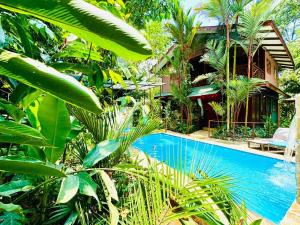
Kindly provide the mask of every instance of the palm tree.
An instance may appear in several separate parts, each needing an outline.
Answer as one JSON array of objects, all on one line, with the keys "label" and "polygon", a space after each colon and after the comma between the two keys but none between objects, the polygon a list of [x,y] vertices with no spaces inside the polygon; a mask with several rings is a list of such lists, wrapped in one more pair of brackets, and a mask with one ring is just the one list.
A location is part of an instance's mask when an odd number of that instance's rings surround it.
[{"label": "palm tree", "polygon": [[260,90],[260,86],[258,86],[262,84],[266,81],[256,78],[248,78],[243,76],[239,76],[237,79],[230,81],[228,88],[229,98],[230,104],[235,106],[234,117],[234,121],[238,120],[239,113],[242,106],[242,105],[246,104],[247,100],[247,97],[258,92]]},{"label": "palm tree", "polygon": [[171,89],[174,97],[179,100],[181,111],[181,117],[185,111],[186,113],[188,124],[190,124],[192,120],[191,106],[189,97],[188,96],[190,92],[191,84],[189,71],[190,67],[189,61],[191,52],[191,46],[199,25],[196,22],[196,15],[192,13],[191,9],[185,11],[181,6],[178,0],[175,0],[173,10],[172,12],[173,22],[166,25],[168,30],[174,39],[176,46],[173,58],[168,60],[171,62],[174,72],[175,77],[178,82],[178,87],[174,84],[172,84]]},{"label": "palm tree", "polygon": [[[201,6],[198,10],[203,10],[208,13],[209,16],[218,19],[219,22],[225,26],[226,36],[226,52],[225,50],[226,58],[226,83],[228,86],[230,79],[229,57],[230,43],[231,43],[230,38],[230,33],[233,16],[233,14],[231,8],[232,3],[233,5],[233,1],[229,0],[209,0],[209,1]],[[227,123],[227,130],[231,129],[230,128],[230,108],[228,96],[227,97],[227,102],[226,107],[227,115],[226,119]]]},{"label": "palm tree", "polygon": [[218,103],[214,101],[210,102],[209,104],[213,109],[216,115],[218,123],[219,125],[219,116],[221,116],[222,117],[225,113],[225,111],[222,104]]},{"label": "palm tree", "polygon": [[[262,36],[259,36],[259,32],[264,23],[270,15],[272,11],[270,7],[271,0],[264,0],[257,4],[252,5],[250,9],[241,14],[240,18],[241,20],[238,29],[240,35],[243,40],[241,44],[248,56],[248,65],[247,74],[248,78],[252,78],[251,70],[253,58],[260,45],[263,38]],[[248,118],[249,95],[246,100],[245,124],[245,128],[247,126]]]},{"label": "palm tree", "polygon": [[198,82],[203,79],[208,79],[218,86],[223,86],[224,77],[226,74],[226,68],[225,70],[226,62],[226,53],[225,55],[226,48],[224,42],[225,41],[222,41],[211,40],[207,42],[206,47],[206,53],[201,57],[200,62],[204,62],[210,64],[210,66],[216,70],[216,72],[201,75],[195,78],[194,83]]},{"label": "palm tree", "polygon": [[[233,13],[235,22],[235,27],[234,32],[237,39],[238,39],[238,33],[237,28],[239,20],[239,16],[243,13],[246,7],[252,0],[237,0],[233,3],[235,4],[232,4],[231,9]],[[233,65],[232,74],[233,81],[236,77],[236,67],[237,49],[237,45],[238,43],[233,38],[234,46]],[[231,108],[231,113],[232,111],[231,117],[231,121],[235,122],[234,121],[234,111],[235,113],[234,105],[232,105]]]}]

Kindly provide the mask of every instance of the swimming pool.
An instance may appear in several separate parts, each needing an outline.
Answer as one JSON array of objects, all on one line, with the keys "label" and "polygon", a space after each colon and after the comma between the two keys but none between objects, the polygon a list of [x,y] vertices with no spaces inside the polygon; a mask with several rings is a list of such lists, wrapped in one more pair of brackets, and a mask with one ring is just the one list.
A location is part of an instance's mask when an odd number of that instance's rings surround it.
[{"label": "swimming pool", "polygon": [[178,163],[174,163],[179,159],[186,162],[186,169],[190,171],[191,161],[198,162],[201,168],[211,175],[215,174],[219,172],[224,172],[235,180],[236,186],[231,190],[245,201],[248,209],[277,224],[282,220],[285,214],[295,199],[296,193],[295,168],[294,164],[287,164],[280,160],[258,155],[232,149],[221,146],[209,144],[198,141],[182,138],[167,134],[161,133],[146,136],[136,141],[132,146],[144,152],[152,157],[164,162],[173,168],[178,169]]}]

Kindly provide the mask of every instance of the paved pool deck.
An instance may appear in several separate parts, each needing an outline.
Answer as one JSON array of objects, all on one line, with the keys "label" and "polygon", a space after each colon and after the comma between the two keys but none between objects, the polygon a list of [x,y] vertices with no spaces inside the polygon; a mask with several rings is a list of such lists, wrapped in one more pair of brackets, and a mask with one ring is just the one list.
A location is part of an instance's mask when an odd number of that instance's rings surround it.
[{"label": "paved pool deck", "polygon": [[[264,156],[282,160],[285,160],[284,156],[270,151],[263,151],[249,148],[246,142],[238,141],[234,141],[221,140],[208,137],[208,131],[202,130],[187,135],[170,131],[163,131],[165,133],[176,136],[203,142],[205,143],[217,145],[226,147],[230,148],[234,150],[244,151],[250,153]],[[294,202],[290,208],[281,222],[280,225],[300,225],[300,204]],[[262,218],[263,220],[262,225],[275,225],[266,219],[261,217],[253,212],[249,212],[249,217],[252,219],[257,219]],[[292,161],[290,162],[295,162],[295,157],[292,158],[288,160]]]}]

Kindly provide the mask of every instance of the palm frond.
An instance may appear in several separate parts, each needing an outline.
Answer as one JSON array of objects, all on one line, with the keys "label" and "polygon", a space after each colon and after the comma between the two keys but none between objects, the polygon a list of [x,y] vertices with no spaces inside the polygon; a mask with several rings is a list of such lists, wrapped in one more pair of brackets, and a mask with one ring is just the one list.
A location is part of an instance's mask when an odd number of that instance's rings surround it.
[{"label": "palm frond", "polygon": [[189,177],[182,171],[173,169],[160,163],[152,161],[148,159],[148,165],[146,170],[138,166],[134,166],[120,165],[119,169],[125,171],[129,172],[138,179],[137,186],[133,189],[128,202],[125,203],[124,207],[130,209],[128,214],[121,224],[141,224],[137,221],[141,221],[146,225],[166,224],[183,219],[193,218],[205,224],[222,224],[225,218],[229,221],[231,211],[234,207],[238,212],[239,210],[233,199],[232,193],[227,189],[230,185],[231,179],[225,176],[211,178],[199,171],[199,175],[193,178]]},{"label": "palm frond", "polygon": [[204,54],[201,59],[200,62],[205,62],[207,63],[215,69],[216,69],[219,74],[224,75],[225,73],[226,58],[225,49],[225,45],[223,41],[217,42],[219,41],[211,40],[206,45],[207,53]]}]

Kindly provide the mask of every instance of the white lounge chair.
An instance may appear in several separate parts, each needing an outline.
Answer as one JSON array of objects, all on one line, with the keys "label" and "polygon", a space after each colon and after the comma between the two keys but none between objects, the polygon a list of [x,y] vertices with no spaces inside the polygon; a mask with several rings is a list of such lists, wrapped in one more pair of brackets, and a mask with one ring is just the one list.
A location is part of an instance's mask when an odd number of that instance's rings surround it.
[{"label": "white lounge chair", "polygon": [[270,150],[270,147],[274,147],[279,149],[283,149],[283,150],[287,147],[287,143],[289,131],[289,128],[278,128],[275,132],[272,138],[258,138],[251,140],[247,140],[249,149],[252,142],[252,144],[255,144],[260,145],[261,150],[264,151],[266,146],[268,151]]}]

